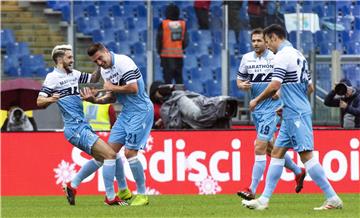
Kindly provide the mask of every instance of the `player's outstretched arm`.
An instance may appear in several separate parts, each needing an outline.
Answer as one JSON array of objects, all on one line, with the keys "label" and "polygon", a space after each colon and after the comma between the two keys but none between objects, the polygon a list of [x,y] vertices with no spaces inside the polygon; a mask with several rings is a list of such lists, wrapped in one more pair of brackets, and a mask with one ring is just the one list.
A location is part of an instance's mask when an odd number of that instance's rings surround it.
[{"label": "player's outstretched arm", "polygon": [[119,85],[114,85],[110,82],[109,81],[105,81],[104,84],[104,88],[106,91],[110,91],[116,93],[134,94],[136,94],[138,91],[138,87],[136,82],[129,83],[125,85],[117,86]]},{"label": "player's outstretched arm", "polygon": [[37,101],[37,105],[40,107],[46,107],[51,104],[57,102],[60,97],[60,94],[56,93],[55,92],[52,96],[48,97],[42,96],[38,96]]},{"label": "player's outstretched arm", "polygon": [[250,101],[249,105],[249,109],[252,111],[254,110],[257,105],[258,104],[264,100],[274,95],[281,87],[281,82],[280,82],[276,80],[272,80],[264,91],[258,96],[254,99]]},{"label": "player's outstretched arm", "polygon": [[95,97],[94,93],[92,91],[89,87],[85,87],[80,91],[80,95],[83,100],[93,103],[98,104],[102,104],[115,103],[116,99],[112,92],[105,92],[107,93],[103,96],[99,97]]},{"label": "player's outstretched arm", "polygon": [[251,83],[247,80],[243,80],[238,79],[236,80],[237,84],[237,87],[242,90],[245,91],[247,91],[251,89]]},{"label": "player's outstretched arm", "polygon": [[99,82],[101,74],[100,71],[100,69],[102,68],[98,67],[97,68],[91,75],[90,83],[95,83]]}]

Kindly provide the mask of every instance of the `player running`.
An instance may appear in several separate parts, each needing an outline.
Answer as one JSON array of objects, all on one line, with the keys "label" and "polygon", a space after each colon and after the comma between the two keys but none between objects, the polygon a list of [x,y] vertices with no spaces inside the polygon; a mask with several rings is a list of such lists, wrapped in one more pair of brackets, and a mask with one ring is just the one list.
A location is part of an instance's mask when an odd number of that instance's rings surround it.
[{"label": "player running", "polygon": [[311,107],[307,97],[308,88],[310,80],[310,75],[307,69],[307,62],[303,55],[290,44],[286,39],[286,31],[279,25],[274,24],[264,29],[265,41],[268,47],[276,54],[274,58],[274,71],[271,81],[264,91],[250,102],[249,108],[252,112],[262,102],[276,93],[281,87],[282,99],[284,104],[280,131],[271,154],[272,158],[268,169],[265,188],[262,194],[259,198],[252,200],[243,200],[242,204],[248,208],[253,209],[262,210],[268,208],[268,203],[277,183],[280,178],[285,161],[284,156],[288,149],[292,148],[299,153],[302,162],[304,163],[306,170],[312,179],[322,190],[326,196],[326,200],[322,206],[314,208],[314,210],[342,209],[343,204],[326,177],[325,173],[317,158],[313,156],[314,147],[311,114]]},{"label": "player running", "polygon": [[[255,161],[252,172],[252,181],[250,187],[245,188],[237,193],[241,198],[248,200],[254,199],[257,188],[266,166],[266,153],[270,156],[273,145],[273,140],[274,134],[277,129],[276,125],[280,120],[275,111],[281,107],[281,102],[277,93],[273,96],[268,98],[256,106],[255,110],[252,113],[252,117],[256,127],[257,135],[255,146]],[[271,82],[271,78],[273,71],[273,64],[274,54],[266,48],[262,29],[258,28],[253,30],[251,34],[252,45],[254,50],[244,55],[241,61],[237,75],[237,87],[245,91],[251,90],[251,94],[252,98],[256,98],[266,87]],[[298,167],[293,161],[289,155],[285,154],[285,167],[289,169],[295,173],[295,179],[296,183],[295,192],[299,193],[303,187],[303,183],[305,176],[305,170]]]},{"label": "player running", "polygon": [[[134,178],[136,182],[137,190],[137,195],[131,203],[132,206],[147,205],[149,201],[146,195],[145,179],[143,167],[137,156],[139,150],[144,149],[152,127],[154,114],[153,105],[145,91],[145,86],[140,71],[132,59],[125,55],[121,55],[110,52],[100,43],[95,43],[89,47],[88,54],[91,60],[101,68],[101,75],[105,81],[104,88],[107,92],[103,97],[96,98],[89,88],[84,88],[82,92],[83,99],[94,103],[103,104],[117,101],[124,106],[122,110],[110,132],[110,136],[108,141],[110,145],[116,153],[125,145],[125,155],[128,161]],[[119,177],[124,178],[118,181],[120,190],[118,194],[121,198],[123,191],[127,189],[124,171],[117,171]],[[113,188],[105,191],[110,194],[114,192]],[[104,180],[105,183],[112,184],[113,180]],[[122,161],[116,161],[116,165],[122,165]]]},{"label": "player running", "polygon": [[[90,161],[97,166],[104,162],[103,174],[104,180],[113,180],[112,172],[113,170],[112,166],[115,161],[116,154],[111,147],[96,135],[86,120],[83,113],[83,105],[79,93],[79,83],[84,83],[97,82],[101,74],[97,71],[91,75],[86,73],[82,73],[72,68],[74,61],[71,45],[57,45],[52,52],[52,58],[56,65],[53,71],[47,74],[41,90],[37,99],[37,105],[40,107],[45,107],[53,103],[57,103],[61,112],[64,123],[64,133],[67,140],[73,145],[95,158],[95,160]],[[104,203],[108,205],[119,205],[123,206],[128,204],[114,195],[106,195]],[[75,201],[76,189],[67,184],[65,190],[68,200],[71,205],[75,205]],[[105,187],[108,189],[109,184],[105,183]]]}]

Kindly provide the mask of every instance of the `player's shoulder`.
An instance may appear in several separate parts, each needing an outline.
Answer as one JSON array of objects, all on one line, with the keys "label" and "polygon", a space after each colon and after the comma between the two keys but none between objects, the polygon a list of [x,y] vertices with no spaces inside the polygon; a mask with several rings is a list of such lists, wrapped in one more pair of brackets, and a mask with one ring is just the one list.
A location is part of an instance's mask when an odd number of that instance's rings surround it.
[{"label": "player's shoulder", "polygon": [[81,73],[81,72],[75,69],[74,70],[73,68],[72,73],[76,75],[80,75]]},{"label": "player's shoulder", "polygon": [[255,60],[256,58],[255,57],[255,53],[256,52],[252,51],[250,52],[249,52],[243,55],[242,60],[247,61],[251,60]]},{"label": "player's shoulder", "polygon": [[125,70],[125,71],[129,70],[128,68],[132,69],[136,68],[136,65],[134,61],[129,56],[122,54],[116,54],[115,57],[115,66],[119,69]]},{"label": "player's shoulder", "polygon": [[118,60],[120,61],[118,62],[128,62],[133,60],[128,56],[124,54],[114,54],[115,59]]}]

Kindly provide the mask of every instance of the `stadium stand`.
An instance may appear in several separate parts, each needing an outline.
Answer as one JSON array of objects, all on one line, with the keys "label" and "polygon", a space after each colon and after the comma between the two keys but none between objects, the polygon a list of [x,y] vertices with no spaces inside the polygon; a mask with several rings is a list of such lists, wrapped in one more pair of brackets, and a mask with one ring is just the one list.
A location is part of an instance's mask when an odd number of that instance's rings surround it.
[{"label": "stadium stand", "polygon": [[[66,33],[62,30],[53,31],[47,12],[51,11],[58,12],[57,21],[70,22],[70,1],[58,1],[45,1],[45,4],[35,3],[36,7],[20,8],[18,2],[2,2],[2,17],[1,46],[4,51],[4,73],[9,76],[29,75],[42,76],[52,64],[49,58],[50,49],[55,45],[66,41]],[[74,17],[77,37],[76,64],[80,70],[89,71],[93,70],[93,64],[88,61],[85,50],[89,42],[102,42],[112,51],[126,54],[134,58],[144,75],[146,75],[147,16],[147,6],[146,1],[74,1]],[[210,30],[198,30],[197,20],[193,6],[193,1],[172,1],[180,7],[181,15],[186,21],[191,42],[186,49],[186,55],[184,67],[184,75],[189,75],[190,80],[186,84],[188,88],[199,91],[208,95],[215,95],[219,90],[218,86],[221,82],[221,52],[223,44],[222,26],[223,22],[222,1],[212,1],[210,8]],[[306,55],[315,50],[319,55],[330,55],[333,49],[337,49],[344,54],[355,55],[360,53],[360,6],[359,1],[347,1],[301,1],[301,11],[308,13],[313,12],[319,15],[322,30],[315,33],[305,31],[301,33],[301,48]],[[229,30],[229,79],[234,80],[242,55],[251,51],[250,30],[246,29],[240,31],[238,41],[233,30]],[[273,15],[277,9],[282,13],[295,13],[296,1],[270,1],[268,5],[268,13]],[[165,8],[169,2],[161,1],[152,1],[153,22],[155,31],[165,13]],[[358,67],[348,67],[342,66],[344,74],[360,82]],[[161,69],[159,57],[154,50],[154,79],[162,79]],[[245,0],[240,12],[240,19],[245,22],[250,21],[247,12],[247,3]],[[318,78],[325,78],[330,74],[329,67],[317,67]],[[324,21],[336,23],[343,29],[336,31],[322,25]],[[289,40],[296,46],[296,32],[289,32]],[[235,96],[242,97],[242,93],[229,86],[230,94]],[[26,69],[22,62],[29,64],[39,64],[39,66]],[[36,13],[30,8],[43,8],[43,14]],[[321,83],[326,90],[332,87]],[[204,78],[204,70],[209,70]],[[351,71],[357,72],[351,77]],[[199,84],[201,88],[195,86]],[[13,59],[16,55],[17,59]]]}]

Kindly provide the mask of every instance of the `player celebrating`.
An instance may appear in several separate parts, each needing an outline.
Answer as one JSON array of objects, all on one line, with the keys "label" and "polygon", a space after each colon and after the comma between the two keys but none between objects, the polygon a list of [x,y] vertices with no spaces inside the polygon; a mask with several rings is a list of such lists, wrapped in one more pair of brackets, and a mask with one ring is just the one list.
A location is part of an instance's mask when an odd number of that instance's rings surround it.
[{"label": "player celebrating", "polygon": [[325,194],[326,200],[323,205],[313,209],[317,210],[340,209],[343,207],[343,203],[334,190],[326,177],[325,173],[318,161],[313,155],[314,146],[313,145],[313,136],[311,114],[311,107],[307,97],[307,93],[310,77],[307,68],[307,62],[303,55],[290,44],[286,39],[286,32],[281,26],[274,24],[264,29],[265,41],[268,47],[276,54],[274,60],[274,71],[271,82],[264,91],[250,102],[249,108],[252,112],[261,102],[274,95],[281,86],[282,98],[284,104],[283,111],[283,119],[278,136],[271,154],[271,160],[267,175],[265,188],[260,198],[252,200],[242,200],[243,205],[251,209],[263,210],[267,208],[271,196],[281,175],[285,160],[284,156],[287,150],[291,148],[298,152],[305,166],[306,170],[312,179],[322,190]]},{"label": "player celebrating", "polygon": [[[282,106],[277,94],[276,94],[257,105],[252,115],[255,125],[257,133],[257,137],[255,145],[255,161],[252,172],[252,181],[250,187],[236,193],[241,197],[247,200],[255,199],[256,190],[266,166],[266,153],[270,154],[273,146],[272,139],[277,128],[276,128],[279,118],[276,114],[276,110]],[[245,91],[251,90],[252,99],[253,98],[257,97],[266,87],[271,80],[271,76],[273,72],[273,64],[274,54],[266,48],[262,29],[258,28],[253,30],[251,34],[252,45],[254,50],[244,55],[240,64],[237,76],[237,87]],[[293,161],[289,155],[285,154],[285,167],[291,170],[295,173],[296,188],[295,189],[296,193],[300,192],[303,186],[303,182],[305,177],[305,170],[298,167]]]},{"label": "player celebrating", "polygon": [[[52,52],[52,58],[56,65],[53,71],[47,74],[41,90],[37,99],[37,105],[40,107],[45,107],[53,103],[57,103],[62,115],[64,123],[64,133],[67,140],[76,147],[94,157],[97,161],[94,160],[90,161],[92,165],[95,165],[96,170],[103,161],[104,163],[103,176],[105,180],[113,180],[113,176],[109,175],[112,168],[108,166],[115,161],[116,154],[110,146],[98,137],[87,122],[84,116],[82,102],[79,95],[79,83],[97,82],[100,76],[100,72],[96,72],[91,75],[86,73],[82,73],[72,68],[74,62],[71,45],[57,45]],[[76,190],[68,184],[66,185],[65,190],[68,200],[71,205],[75,205],[75,198]],[[111,196],[108,195],[105,199],[105,204],[112,205],[127,205],[127,203],[123,201],[116,196],[115,195]],[[84,174],[87,174],[84,170],[79,170]],[[94,172],[90,168],[91,173]]]},{"label": "player celebrating", "polygon": [[[109,143],[116,153],[125,145],[125,155],[129,163],[133,175],[136,182],[138,196],[137,195],[130,205],[146,205],[149,203],[148,198],[145,194],[146,189],[145,184],[145,178],[142,164],[137,157],[138,151],[144,148],[152,126],[154,113],[153,109],[153,105],[145,91],[145,86],[140,71],[132,59],[124,55],[115,54],[108,51],[101,43],[95,43],[89,47],[88,54],[91,60],[101,67],[101,75],[105,81],[104,89],[108,92],[102,97],[96,99],[89,88],[84,88],[81,94],[83,99],[91,102],[101,104],[117,101],[123,105],[122,111],[110,132]],[[117,171],[118,176],[124,179],[118,180],[120,190],[118,194],[121,198],[127,187],[124,171]],[[119,158],[116,162],[117,167],[123,169],[122,162]],[[115,191],[109,188],[105,191],[110,195]],[[104,180],[105,184],[112,184],[114,180]]]}]

